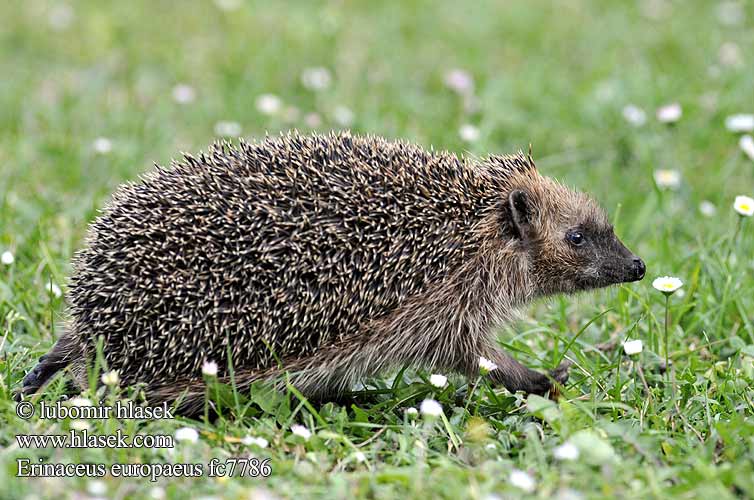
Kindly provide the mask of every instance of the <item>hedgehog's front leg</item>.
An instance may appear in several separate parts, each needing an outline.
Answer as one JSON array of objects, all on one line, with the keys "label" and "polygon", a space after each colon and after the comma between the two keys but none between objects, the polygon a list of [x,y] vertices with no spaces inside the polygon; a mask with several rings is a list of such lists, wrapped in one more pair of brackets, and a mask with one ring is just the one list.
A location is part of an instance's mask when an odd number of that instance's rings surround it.
[{"label": "hedgehog's front leg", "polygon": [[544,374],[531,369],[520,363],[499,348],[494,348],[487,357],[496,364],[497,368],[489,373],[493,383],[502,385],[511,392],[523,391],[528,394],[544,395],[549,391],[551,396],[557,396],[557,386],[553,384],[565,385],[568,380],[571,361],[565,361],[548,375]]}]

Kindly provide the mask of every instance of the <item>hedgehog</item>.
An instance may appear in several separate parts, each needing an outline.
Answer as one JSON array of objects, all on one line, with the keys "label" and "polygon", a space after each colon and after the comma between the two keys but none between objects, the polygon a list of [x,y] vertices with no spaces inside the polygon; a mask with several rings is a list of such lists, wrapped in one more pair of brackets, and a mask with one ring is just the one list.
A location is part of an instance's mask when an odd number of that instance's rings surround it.
[{"label": "hedgehog", "polygon": [[568,360],[548,374],[527,368],[501,349],[495,331],[535,298],[578,292],[643,279],[646,265],[617,238],[605,213],[592,198],[539,173],[530,154],[492,155],[480,159],[423,149],[407,142],[341,133],[301,135],[293,132],[250,143],[216,143],[205,153],[185,156],[118,188],[88,231],[83,249],[76,253],[66,299],[68,306],[63,335],[23,380],[20,394],[34,394],[64,367],[77,387],[84,390],[99,341],[107,368],[118,372],[121,386],[140,384],[150,404],[176,403],[186,414],[203,407],[206,390],[200,367],[209,360],[219,365],[218,379],[247,392],[254,381],[291,384],[309,399],[336,399],[365,379],[405,366],[477,376],[481,357],[498,365],[488,376],[509,391],[551,395],[568,380]]}]

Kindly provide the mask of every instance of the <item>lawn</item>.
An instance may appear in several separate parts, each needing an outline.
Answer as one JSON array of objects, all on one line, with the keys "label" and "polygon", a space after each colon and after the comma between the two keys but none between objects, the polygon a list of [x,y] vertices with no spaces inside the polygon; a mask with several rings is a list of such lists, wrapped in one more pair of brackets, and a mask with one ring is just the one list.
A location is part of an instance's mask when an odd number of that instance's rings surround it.
[{"label": "lawn", "polygon": [[[727,498],[754,497],[754,221],[733,211],[736,195],[754,196],[754,152],[745,153],[747,139],[725,127],[727,116],[754,112],[754,4],[744,1],[597,0],[474,2],[261,2],[241,0],[99,2],[95,1],[9,0],[0,6],[0,353],[0,498],[412,498]],[[323,131],[346,128],[474,156],[531,149],[540,171],[590,193],[606,207],[622,240],[648,263],[644,281],[598,292],[537,303],[499,333],[500,342],[521,361],[540,370],[552,369],[565,357],[575,363],[559,402],[489,387],[485,377],[468,381],[450,373],[443,388],[431,384],[430,373],[408,371],[371,382],[352,401],[314,405],[292,394],[256,393],[248,405],[232,405],[219,419],[64,419],[19,418],[11,393],[60,333],[70,258],[83,242],[86,227],[116,186],[180,155],[180,151],[197,152],[221,136],[251,140],[290,129]],[[201,477],[133,478],[15,477],[24,458],[32,463],[151,464],[203,464]],[[94,434],[163,435],[176,437],[175,448],[25,448],[16,436],[63,433],[85,427]],[[260,460],[242,477],[209,477],[208,463],[235,458]],[[654,278],[666,275],[681,278],[684,286],[667,298],[651,286]],[[428,397],[442,404],[441,417],[411,413]],[[65,389],[60,378],[40,400],[53,405]],[[114,405],[115,395],[104,390],[83,396]],[[628,356],[624,341],[642,340],[642,352]],[[255,477],[259,463],[269,467],[268,477]]]}]

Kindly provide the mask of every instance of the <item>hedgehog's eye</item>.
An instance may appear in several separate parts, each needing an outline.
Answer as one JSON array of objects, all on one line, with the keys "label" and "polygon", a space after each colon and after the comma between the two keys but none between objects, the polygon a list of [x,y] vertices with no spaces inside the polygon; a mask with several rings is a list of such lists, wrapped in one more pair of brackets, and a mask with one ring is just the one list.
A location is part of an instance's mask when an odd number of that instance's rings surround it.
[{"label": "hedgehog's eye", "polygon": [[583,233],[579,231],[573,231],[566,234],[566,238],[569,243],[575,246],[579,246],[583,244],[585,240]]}]

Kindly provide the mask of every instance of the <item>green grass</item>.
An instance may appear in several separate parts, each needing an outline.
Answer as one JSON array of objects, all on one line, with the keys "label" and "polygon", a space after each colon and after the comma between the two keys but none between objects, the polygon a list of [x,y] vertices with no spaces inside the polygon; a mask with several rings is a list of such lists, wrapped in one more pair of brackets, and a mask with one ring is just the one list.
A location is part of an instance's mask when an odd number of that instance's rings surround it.
[{"label": "green grass", "polygon": [[[754,51],[753,4],[739,1],[746,18],[738,25],[720,24],[716,2],[528,1],[498,2],[242,2],[240,9],[226,13],[211,2],[69,2],[74,17],[67,28],[53,30],[48,19],[64,2],[11,0],[0,5],[0,252],[10,249],[16,262],[0,266],[0,498],[71,497],[147,498],[153,487],[163,488],[167,498],[252,498],[264,491],[282,497],[480,498],[525,496],[509,479],[512,469],[524,470],[537,482],[532,497],[721,498],[754,497],[754,301],[752,221],[746,220],[735,242],[737,218],[731,207],[736,194],[754,194],[754,165],[737,147],[738,138],[722,126],[726,115],[753,111],[754,66],[720,64],[718,51],[724,42],[736,43],[745,62]],[[339,104],[354,112],[352,130],[408,139],[423,145],[478,155],[532,148],[540,170],[593,194],[609,210],[621,238],[648,263],[648,278],[634,285],[537,304],[500,333],[501,342],[525,364],[546,370],[565,356],[575,362],[564,398],[557,403],[489,389],[483,381],[472,394],[461,377],[440,391],[425,383],[429,374],[407,372],[348,404],[314,407],[293,395],[257,393],[251,405],[235,404],[219,420],[90,421],[92,432],[170,434],[183,425],[201,430],[197,444],[179,443],[172,452],[147,449],[19,449],[15,435],[64,433],[70,420],[18,419],[11,394],[26,372],[56,339],[65,304],[44,289],[50,280],[64,289],[71,255],[80,246],[87,224],[116,185],[185,152],[207,148],[217,121],[237,121],[248,139],[294,127],[306,131],[305,114],[319,113],[321,130],[339,128],[332,117]],[[58,463],[201,463],[250,454],[269,461],[273,473],[267,478],[104,479],[106,494],[85,478],[15,478],[18,458]],[[684,279],[683,293],[670,298],[669,347],[672,369],[664,374],[664,297],[650,286],[654,277],[667,274]],[[465,112],[461,98],[442,84],[445,72],[458,66],[474,75],[478,110]],[[254,102],[261,93],[273,93],[301,112],[293,123],[258,113]],[[403,411],[429,396],[441,401],[447,421],[410,420]],[[333,72],[332,86],[314,93],[300,84],[302,70],[321,65]],[[683,180],[678,190],[659,190],[653,182],[654,169],[679,169]],[[675,100],[683,105],[683,118],[671,127],[654,119],[655,108]],[[631,102],[647,111],[647,124],[634,128],[621,117],[622,108]],[[577,461],[556,461],[552,450],[569,440],[582,450]],[[191,84],[197,94],[193,103],[177,104],[170,95],[177,83]],[[644,340],[644,353],[629,359],[619,346],[627,337]],[[459,139],[458,128],[466,122],[480,127],[480,140],[470,144]],[[112,153],[96,155],[91,144],[100,135],[112,140]],[[292,423],[304,424],[315,433],[306,443],[289,432]],[[717,216],[706,218],[697,209],[703,199],[717,204]],[[269,440],[265,450],[239,442],[248,434]],[[600,352],[594,345],[614,339],[618,348]],[[43,400],[53,402],[63,387],[57,382]],[[643,13],[663,3],[659,19]]]}]

